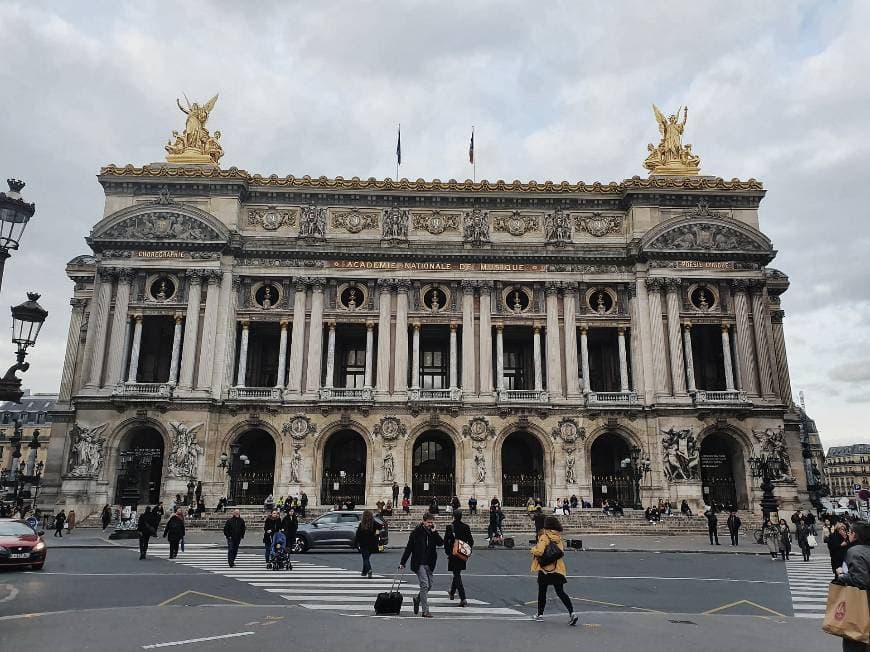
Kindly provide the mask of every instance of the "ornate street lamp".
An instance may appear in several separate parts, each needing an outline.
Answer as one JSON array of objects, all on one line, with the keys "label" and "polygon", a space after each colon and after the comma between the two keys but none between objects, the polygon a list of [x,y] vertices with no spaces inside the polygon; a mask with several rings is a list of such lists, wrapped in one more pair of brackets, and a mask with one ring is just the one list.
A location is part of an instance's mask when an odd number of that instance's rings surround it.
[{"label": "ornate street lamp", "polygon": [[29,368],[29,363],[25,361],[27,349],[35,344],[42,326],[49,313],[36,302],[41,296],[37,293],[29,292],[27,301],[11,308],[13,321],[12,328],[12,342],[17,345],[16,363],[8,369],[5,375],[0,381],[0,400],[6,400],[18,403],[23,395],[21,388],[21,379],[16,376],[16,371],[26,372]]},{"label": "ornate street lamp", "polygon": [[26,184],[22,181],[14,179],[7,179],[9,190],[8,194],[0,192],[0,282],[1,284],[6,259],[10,258],[10,250],[17,250],[20,240],[27,225],[35,210],[35,204],[24,202],[20,192]]},{"label": "ornate street lamp", "polygon": [[773,480],[776,476],[776,471],[781,465],[780,459],[772,459],[763,454],[749,459],[753,477],[762,478],[761,487],[763,493],[761,503],[763,514],[763,518],[766,522],[771,513],[778,511],[778,502],[773,492],[774,488]]},{"label": "ornate street lamp", "polygon": [[226,504],[228,506],[234,506],[237,488],[237,479],[242,467],[250,464],[250,460],[248,456],[239,454],[240,444],[232,444],[230,447],[230,454],[222,453],[220,457],[219,468],[225,469],[229,477],[229,489]]},{"label": "ornate street lamp", "polygon": [[633,482],[634,498],[634,509],[642,509],[640,486],[642,480],[646,474],[650,472],[651,468],[651,461],[647,458],[641,460],[641,455],[642,451],[639,447],[635,446],[630,449],[630,457],[624,459],[620,462],[620,466]]}]

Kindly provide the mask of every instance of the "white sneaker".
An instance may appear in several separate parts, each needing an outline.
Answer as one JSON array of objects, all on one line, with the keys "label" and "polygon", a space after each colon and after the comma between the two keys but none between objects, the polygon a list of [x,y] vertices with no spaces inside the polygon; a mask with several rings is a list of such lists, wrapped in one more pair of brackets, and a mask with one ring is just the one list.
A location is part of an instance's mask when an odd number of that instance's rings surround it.
[{"label": "white sneaker", "polygon": [[577,614],[570,614],[569,620],[569,624],[570,626],[574,626],[577,624],[579,617]]},{"label": "white sneaker", "polygon": [[533,622],[534,621],[539,622],[543,622],[543,615],[539,614],[537,614],[532,617]]}]

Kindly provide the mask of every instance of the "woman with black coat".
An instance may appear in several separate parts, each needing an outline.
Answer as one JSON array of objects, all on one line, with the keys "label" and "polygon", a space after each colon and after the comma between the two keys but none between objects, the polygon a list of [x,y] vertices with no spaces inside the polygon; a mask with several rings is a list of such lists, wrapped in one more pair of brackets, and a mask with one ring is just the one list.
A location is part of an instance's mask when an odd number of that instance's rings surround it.
[{"label": "woman with black coat", "polygon": [[469,547],[473,547],[474,543],[473,537],[469,526],[461,521],[461,511],[457,509],[453,513],[453,523],[447,525],[444,538],[444,546],[448,559],[448,570],[452,572],[453,577],[449,594],[450,599],[454,600],[457,592],[459,593],[460,607],[467,607],[466,594],[460,573],[466,569],[467,559],[453,555],[454,543],[458,540],[466,543]]},{"label": "woman with black coat", "polygon": [[154,515],[150,506],[146,506],[144,512],[137,522],[137,530],[139,534],[140,561],[146,559],[147,552],[150,538],[156,536],[157,532],[157,528],[154,524]]},{"label": "woman with black coat", "polygon": [[111,509],[109,505],[105,505],[101,512],[101,517],[102,529],[105,531],[111,521],[112,513]]},{"label": "woman with black coat", "polygon": [[279,517],[277,510],[272,510],[266,518],[264,522],[264,532],[263,541],[265,549],[265,559],[267,564],[269,563],[272,544],[272,538],[275,533],[282,529],[282,523]]},{"label": "woman with black coat", "polygon": [[356,545],[360,552],[363,563],[361,574],[362,577],[372,578],[372,570],[370,562],[370,555],[378,551],[379,547],[377,533],[377,527],[371,510],[365,510],[363,514],[355,535]]},{"label": "woman with black coat", "polygon": [[173,559],[177,557],[180,542],[185,535],[185,527],[183,517],[182,510],[178,509],[172,517],[168,520],[164,530],[163,537],[168,539],[169,547],[169,558]]},{"label": "woman with black coat", "polygon": [[62,531],[64,524],[66,520],[66,515],[62,509],[54,518],[54,523],[55,531],[53,537],[62,537]]},{"label": "woman with black coat", "polygon": [[283,531],[287,540],[287,545],[289,550],[293,550],[295,545],[298,528],[298,518],[295,511],[289,511],[284,517],[281,522],[281,528]]},{"label": "woman with black coat", "polygon": [[844,564],[848,542],[846,531],[847,531],[846,525],[841,522],[837,522],[833,527],[827,541],[832,569],[835,579],[838,575],[837,570]]}]

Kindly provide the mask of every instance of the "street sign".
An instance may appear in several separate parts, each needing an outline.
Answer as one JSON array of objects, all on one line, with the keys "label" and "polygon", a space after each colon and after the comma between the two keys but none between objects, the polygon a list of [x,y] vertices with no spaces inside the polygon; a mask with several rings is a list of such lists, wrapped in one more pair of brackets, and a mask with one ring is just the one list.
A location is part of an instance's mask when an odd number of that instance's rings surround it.
[{"label": "street sign", "polygon": [[423,489],[425,491],[429,491],[430,487],[430,485],[428,482],[424,482]]},{"label": "street sign", "polygon": [[601,488],[601,493],[606,495],[608,492],[608,490],[607,485],[602,485]]},{"label": "street sign", "polygon": [[860,491],[862,489],[862,485],[857,483],[853,485],[853,491],[856,492]]},{"label": "street sign", "polygon": [[33,516],[31,516],[26,519],[27,526],[28,525],[31,529],[35,530],[38,524],[38,520]]}]

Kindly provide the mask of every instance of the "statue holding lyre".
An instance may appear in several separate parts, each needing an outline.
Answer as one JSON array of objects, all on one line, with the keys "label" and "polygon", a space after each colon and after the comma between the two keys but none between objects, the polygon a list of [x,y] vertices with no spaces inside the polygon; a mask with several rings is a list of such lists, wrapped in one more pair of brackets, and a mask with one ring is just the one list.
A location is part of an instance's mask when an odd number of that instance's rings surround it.
[{"label": "statue holding lyre", "polygon": [[217,164],[224,151],[219,143],[220,132],[216,131],[213,137],[206,127],[206,122],[218,99],[218,94],[202,105],[196,102],[191,103],[185,94],[186,109],[177,98],[178,108],[187,116],[184,132],[173,131],[171,141],[166,145],[167,161],[172,163],[193,164]]},{"label": "statue holding lyre", "polygon": [[[687,119],[687,107],[680,107],[676,113],[667,117],[653,103],[652,108],[658,124],[661,138],[658,145],[649,144],[648,149],[650,153],[644,163],[644,167],[651,171],[652,175],[686,176],[691,175],[697,175],[699,171],[700,158],[692,153],[692,148],[690,144],[683,145],[682,138]],[[682,120],[679,118],[682,110]]]}]

